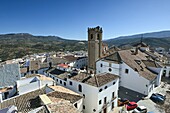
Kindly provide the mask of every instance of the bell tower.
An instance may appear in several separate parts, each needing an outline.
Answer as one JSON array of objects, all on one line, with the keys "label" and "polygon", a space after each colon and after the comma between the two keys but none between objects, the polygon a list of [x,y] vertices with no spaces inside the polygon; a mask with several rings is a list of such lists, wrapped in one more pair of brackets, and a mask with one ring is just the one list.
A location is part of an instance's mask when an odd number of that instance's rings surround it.
[{"label": "bell tower", "polygon": [[88,28],[88,72],[93,73],[95,73],[96,67],[96,61],[100,58],[102,57],[102,32],[103,32],[101,27],[98,26],[94,28]]}]

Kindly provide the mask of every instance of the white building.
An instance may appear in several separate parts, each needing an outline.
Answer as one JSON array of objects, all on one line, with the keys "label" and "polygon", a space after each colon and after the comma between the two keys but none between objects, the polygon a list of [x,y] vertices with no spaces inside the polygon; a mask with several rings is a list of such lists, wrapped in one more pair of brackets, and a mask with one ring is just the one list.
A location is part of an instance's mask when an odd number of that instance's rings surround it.
[{"label": "white building", "polygon": [[170,65],[166,65],[165,67],[164,65],[163,72],[162,76],[169,77],[170,77]]},{"label": "white building", "polygon": [[83,96],[84,96],[83,109],[83,113],[107,113],[111,111],[115,107],[117,107],[118,87],[119,80],[118,76],[112,74],[106,73],[104,73],[96,75],[89,75],[85,73],[74,74],[62,73],[61,75],[57,72],[55,73],[59,75],[56,75],[54,74],[54,70],[52,74],[48,73],[47,72],[47,76],[49,76],[53,78],[56,82],[59,85],[63,86],[72,90]]},{"label": "white building", "polygon": [[[159,85],[161,80],[162,68],[156,67],[157,66],[152,67],[147,65],[146,63],[147,59],[147,55],[138,50],[133,51],[127,50],[123,50],[117,52],[97,61],[96,64],[96,73],[101,73],[105,72],[114,74],[120,76],[120,80],[119,85],[134,91],[138,92],[142,94],[147,95],[157,86]],[[153,72],[153,70],[157,70]]]},{"label": "white building", "polygon": [[87,57],[76,57],[72,55],[69,55],[62,57],[68,61],[66,62],[70,67],[79,69],[82,68],[86,67],[87,65]]},{"label": "white building", "polygon": [[159,47],[155,49],[159,54],[164,54],[165,52],[165,48]]},{"label": "white building", "polygon": [[20,80],[21,76],[20,71],[19,64],[15,63],[11,64],[0,64],[0,87],[4,88],[2,87],[14,86],[15,85],[15,81],[18,80]]},{"label": "white building", "polygon": [[53,79],[52,79],[49,77],[47,77],[43,75],[38,74],[36,75],[28,75],[26,76],[27,78],[20,80],[16,81],[17,85],[17,94],[21,95],[27,93],[41,88],[47,85],[53,85],[54,83]]}]

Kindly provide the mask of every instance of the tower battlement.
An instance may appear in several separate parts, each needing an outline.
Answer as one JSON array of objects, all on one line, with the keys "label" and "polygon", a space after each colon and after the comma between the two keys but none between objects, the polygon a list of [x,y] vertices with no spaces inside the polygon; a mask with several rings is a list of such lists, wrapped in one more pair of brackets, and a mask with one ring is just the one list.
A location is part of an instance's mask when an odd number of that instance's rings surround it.
[{"label": "tower battlement", "polygon": [[94,28],[88,28],[88,33],[90,31],[103,32],[102,28],[99,26],[98,26]]}]

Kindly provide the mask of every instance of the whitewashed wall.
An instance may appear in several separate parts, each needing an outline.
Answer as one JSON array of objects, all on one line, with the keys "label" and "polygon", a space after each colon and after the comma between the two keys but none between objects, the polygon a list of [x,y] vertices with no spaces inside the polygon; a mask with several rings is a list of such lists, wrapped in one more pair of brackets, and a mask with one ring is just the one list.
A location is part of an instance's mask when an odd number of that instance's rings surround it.
[{"label": "whitewashed wall", "polygon": [[[120,86],[122,86],[126,88],[130,89],[143,94],[146,95],[148,95],[148,92],[149,80],[146,79],[138,74],[139,73],[133,70],[133,69],[123,62],[121,65],[121,74],[120,72],[121,77],[120,82]],[[126,72],[125,74],[125,69],[128,69],[129,71],[128,75]]]},{"label": "whitewashed wall", "polygon": [[[120,75],[120,70],[119,72],[120,68],[120,65],[115,63],[111,63],[111,64],[110,66],[109,62],[104,61],[100,60],[101,61],[96,62],[96,71],[97,75],[99,73],[105,73],[103,72],[111,73],[116,75]],[[111,69],[111,71],[108,70]],[[101,66],[102,64],[102,68]]]},{"label": "whitewashed wall", "polygon": [[13,86],[15,85],[15,81],[18,80],[22,79],[21,78],[20,70],[19,65],[20,64],[14,64],[16,63],[12,64],[8,64],[2,65],[0,67],[0,87]]}]

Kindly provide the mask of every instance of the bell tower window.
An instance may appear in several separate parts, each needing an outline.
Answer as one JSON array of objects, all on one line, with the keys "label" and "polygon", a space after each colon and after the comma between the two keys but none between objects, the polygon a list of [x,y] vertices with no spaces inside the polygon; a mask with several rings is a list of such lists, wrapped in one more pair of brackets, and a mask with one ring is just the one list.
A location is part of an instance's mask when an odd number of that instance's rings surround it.
[{"label": "bell tower window", "polygon": [[93,39],[93,34],[91,34],[91,39]]},{"label": "bell tower window", "polygon": [[97,40],[101,39],[100,38],[100,35],[98,33],[97,35]]}]

